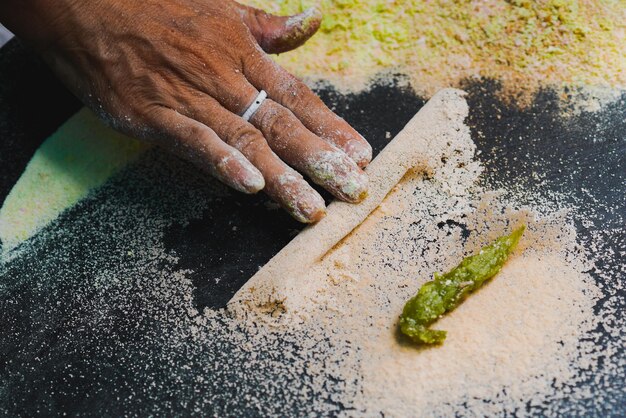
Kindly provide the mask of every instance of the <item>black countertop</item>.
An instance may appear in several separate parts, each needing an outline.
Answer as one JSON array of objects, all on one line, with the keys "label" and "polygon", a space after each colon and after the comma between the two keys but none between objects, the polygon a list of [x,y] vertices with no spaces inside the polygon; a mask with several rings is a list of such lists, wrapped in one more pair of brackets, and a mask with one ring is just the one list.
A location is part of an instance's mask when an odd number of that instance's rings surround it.
[{"label": "black countertop", "polygon": [[[11,415],[55,415],[59,413],[107,415],[159,413],[193,413],[194,396],[214,399],[202,414],[235,415],[260,413],[227,403],[228,384],[214,385],[213,393],[191,394],[175,382],[148,398],[136,389],[149,374],[128,366],[145,363],[145,370],[161,367],[143,356],[146,345],[131,344],[152,332],[149,324],[133,324],[133,309],[110,312],[112,321],[106,329],[76,328],[76,318],[93,315],[83,300],[103,271],[116,272],[129,250],[120,248],[120,239],[139,252],[158,245],[176,256],[175,269],[190,269],[196,308],[222,307],[240,286],[294,236],[301,226],[280,211],[272,209],[264,196],[243,196],[206,182],[182,161],[153,150],[90,197],[64,213],[32,241],[28,248],[0,266],[0,374],[0,413]],[[601,283],[610,271],[618,282],[625,282],[624,271],[626,196],[626,96],[598,110],[564,118],[556,92],[549,90],[539,91],[528,108],[521,109],[498,98],[499,83],[490,79],[464,82],[470,108],[469,124],[486,168],[485,181],[497,185],[519,183],[545,197],[559,194],[579,206],[591,223],[576,224],[582,244],[594,242],[600,250],[613,255],[598,261],[590,273]],[[4,200],[38,145],[81,106],[16,38],[0,50],[0,201]],[[385,81],[362,93],[341,95],[329,86],[317,90],[323,100],[371,141],[377,153],[404,125],[426,101],[400,82]],[[604,372],[601,364],[596,376],[582,371],[577,385],[603,391],[610,401],[599,404],[592,398],[572,400],[577,405],[528,405],[528,412],[535,415],[562,410],[576,410],[587,416],[626,416],[626,376]],[[267,412],[310,413],[305,406],[289,403],[289,389],[275,390],[271,395],[255,392],[256,380],[236,382],[240,390],[266,400]],[[144,242],[149,223],[136,224],[136,217],[124,217],[124,211],[135,211],[157,220],[170,219],[157,243]],[[626,296],[623,289],[603,282],[607,295],[598,302],[597,312],[603,313],[603,304],[626,308]],[[189,207],[186,199],[214,199],[190,222],[175,213]],[[598,346],[624,341],[624,334],[599,333]],[[626,356],[623,347],[610,359],[599,360],[607,363]],[[544,179],[540,187],[533,183],[533,171]],[[170,368],[185,359],[168,359]],[[128,306],[144,303],[131,297]],[[283,405],[277,411],[268,405]],[[262,379],[279,379],[269,374]]]}]

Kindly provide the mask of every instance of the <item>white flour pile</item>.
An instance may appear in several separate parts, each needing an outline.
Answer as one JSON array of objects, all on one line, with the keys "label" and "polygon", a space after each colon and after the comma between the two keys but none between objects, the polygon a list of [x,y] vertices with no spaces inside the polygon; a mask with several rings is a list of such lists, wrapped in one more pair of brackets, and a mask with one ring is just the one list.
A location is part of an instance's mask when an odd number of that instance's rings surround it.
[{"label": "white flour pile", "polygon": [[[379,209],[301,279],[305,282],[318,282],[318,291],[292,313],[301,318],[304,330],[345,340],[359,349],[360,364],[358,368],[343,368],[340,373],[344,380],[359,382],[358,396],[349,402],[366,415],[405,416],[420,415],[452,415],[463,405],[477,415],[486,415],[523,408],[526,402],[545,400],[554,385],[558,386],[574,378],[580,340],[597,325],[592,311],[595,301],[600,295],[592,280],[583,273],[590,267],[575,240],[575,231],[567,221],[566,213],[542,213],[537,209],[520,207],[503,196],[482,189],[476,185],[482,168],[474,159],[475,147],[466,126],[438,147],[442,160],[428,177],[418,174],[408,175],[385,200]],[[397,335],[397,320],[404,304],[433,273],[448,271],[462,259],[522,223],[529,225],[521,247],[495,280],[435,325],[450,332],[442,348],[417,349]],[[297,258],[289,263],[300,264]],[[465,244],[464,233],[469,235]]]},{"label": "white flour pile", "polygon": [[[42,378],[51,390],[43,392],[34,412],[47,412],[46,393],[81,391],[81,381],[55,380],[55,376],[82,376],[95,369],[105,388],[90,385],[89,395],[97,398],[106,388],[115,387],[117,403],[100,407],[109,414],[166,415],[182,411],[199,414],[225,415],[484,416],[498,413],[521,414],[528,410],[547,415],[582,413],[575,408],[599,404],[610,410],[612,392],[621,388],[606,377],[624,378],[624,319],[610,299],[624,284],[611,282],[600,292],[590,274],[594,248],[580,248],[572,222],[578,212],[554,207],[535,196],[533,206],[524,206],[506,191],[493,191],[479,182],[481,172],[468,127],[461,127],[450,143],[441,148],[443,153],[433,173],[408,175],[365,222],[300,279],[320,284],[297,309],[298,322],[268,322],[265,312],[239,320],[224,310],[196,311],[190,272],[177,267],[178,256],[165,250],[163,235],[169,225],[202,216],[220,196],[219,188],[207,192],[201,179],[179,188],[177,169],[151,152],[134,169],[103,188],[102,197],[112,190],[128,190],[124,196],[100,202],[87,218],[74,220],[68,230],[52,228],[27,243],[13,259],[0,265],[0,274],[19,282],[0,284],[0,293],[10,307],[24,299],[76,301],[70,306],[51,303],[33,307],[32,317],[58,324],[56,345],[35,356],[16,357],[7,368],[14,374],[0,385],[0,412],[7,412],[30,392],[27,382]],[[528,226],[519,249],[497,277],[434,327],[449,331],[443,347],[417,349],[398,336],[395,326],[403,305],[434,272],[447,272],[464,257],[523,222]],[[13,340],[37,346],[40,333],[15,328]],[[44,374],[47,369],[56,370],[55,355],[64,356],[77,355],[77,361],[63,365],[63,373]],[[171,184],[152,188],[151,179],[171,170]],[[598,349],[599,328],[616,336]],[[576,385],[586,379],[591,379],[606,397],[588,392],[589,385]],[[26,278],[15,273],[33,267],[37,273]],[[596,304],[602,295],[608,303]]]},{"label": "white flour pile", "polygon": [[[463,405],[479,416],[522,408],[530,400],[541,401],[552,394],[551,385],[560,385],[574,378],[580,339],[597,326],[593,314],[594,303],[599,294],[591,279],[582,273],[589,268],[575,244],[573,230],[564,223],[564,218],[556,215],[542,216],[526,209],[507,210],[511,202],[489,198],[476,202],[460,195],[448,195],[435,176],[432,180],[408,179],[399,191],[388,199],[384,208],[372,217],[312,274],[329,277],[329,285],[313,307],[323,312],[312,312],[306,326],[319,321],[322,328],[335,330],[361,349],[361,369],[344,372],[362,375],[361,397],[354,402],[368,412],[380,412],[390,416],[427,415],[450,416]],[[456,310],[439,321],[434,327],[448,330],[448,338],[441,348],[417,349],[398,336],[395,324],[404,304],[435,271],[445,272],[483,245],[522,222],[528,225],[522,247],[495,279]],[[462,230],[450,221],[466,225],[471,234],[463,251]],[[326,306],[334,307],[330,313]]]}]

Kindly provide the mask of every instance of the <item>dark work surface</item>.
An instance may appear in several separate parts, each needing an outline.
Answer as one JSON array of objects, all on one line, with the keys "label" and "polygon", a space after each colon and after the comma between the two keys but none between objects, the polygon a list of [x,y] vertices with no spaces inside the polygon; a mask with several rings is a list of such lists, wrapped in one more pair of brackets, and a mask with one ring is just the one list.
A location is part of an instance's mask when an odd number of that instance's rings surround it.
[{"label": "dark work surface", "polygon": [[80,108],[80,102],[62,86],[40,60],[26,50],[15,37],[0,49],[0,131],[2,135],[2,143],[0,147],[0,202],[4,199],[41,142],[56,129],[59,125]]},{"label": "dark work surface", "polygon": [[[149,154],[89,198],[68,211],[27,245],[31,246],[0,268],[0,414],[55,415],[61,412],[102,415],[191,413],[196,399],[210,394],[193,395],[186,387],[192,381],[169,381],[164,370],[185,359],[171,357],[167,365],[158,363],[161,343],[155,325],[133,316],[146,302],[128,294],[124,309],[110,311],[106,328],[83,326],[95,323],[75,318],[92,317],[96,308],[85,301],[98,300],[98,278],[107,272],[118,272],[133,247],[138,251],[160,246],[177,258],[162,265],[163,271],[190,269],[196,307],[222,307],[239,287],[294,236],[300,226],[281,211],[272,210],[264,196],[242,196],[205,181],[188,164],[153,150]],[[517,184],[548,198],[576,205],[590,222],[576,224],[582,244],[596,243],[598,250],[614,256],[598,260],[590,273],[601,283],[610,271],[619,273],[624,261],[618,257],[625,252],[626,110],[625,97],[595,113],[584,112],[566,119],[560,115],[556,94],[548,90],[537,93],[531,106],[522,110],[497,98],[498,82],[483,80],[465,83],[471,113],[468,120],[486,170],[484,181],[499,186]],[[0,50],[0,202],[4,199],[38,145],[79,107],[77,101],[58,84],[41,63],[14,40]],[[425,103],[401,83],[384,83],[358,94],[343,95],[324,87],[317,92],[335,110],[371,141],[377,153]],[[312,412],[294,400],[288,387],[300,378],[266,371],[247,381],[235,381],[239,375],[221,376],[221,385],[212,386],[212,402],[203,414],[254,415],[244,404],[231,405],[225,399],[246,395],[266,400],[268,413],[303,414]],[[538,416],[548,412],[577,410],[588,416],[622,416],[626,414],[626,383],[623,376],[603,372],[596,376],[581,371],[580,386],[604,390],[606,402],[598,403],[592,397],[547,405],[528,405],[528,412]],[[599,314],[606,304],[626,308],[624,290],[614,290],[597,304]],[[228,340],[221,345],[209,345],[198,355],[225,362],[215,351],[228,349]],[[147,378],[157,376],[161,386],[148,397],[140,389]],[[211,200],[190,220],[183,213],[201,199]],[[599,346],[618,341],[621,336],[599,331]],[[277,381],[270,395],[259,389],[261,380]],[[169,221],[161,236],[146,234],[152,228],[158,231],[164,218]],[[137,344],[147,338],[155,339],[153,344]],[[532,175],[537,172],[542,180],[540,187]],[[612,356],[624,358],[623,347]],[[274,347],[277,357],[286,347]]]}]

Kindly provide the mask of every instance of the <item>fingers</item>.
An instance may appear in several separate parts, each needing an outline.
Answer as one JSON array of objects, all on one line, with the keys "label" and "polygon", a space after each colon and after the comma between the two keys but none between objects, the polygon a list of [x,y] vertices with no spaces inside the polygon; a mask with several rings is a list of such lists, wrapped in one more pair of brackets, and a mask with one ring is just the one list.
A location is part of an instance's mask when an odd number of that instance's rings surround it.
[{"label": "fingers", "polygon": [[320,185],[337,197],[348,202],[360,202],[367,194],[368,179],[366,175],[348,155],[330,144],[322,140],[305,128],[292,112],[270,99],[266,99],[250,120],[263,134],[270,146],[282,160],[305,174],[314,182]]},{"label": "fingers", "polygon": [[301,222],[307,223],[319,221],[325,214],[325,203],[321,196],[307,183],[301,175],[281,161],[278,157],[270,148],[262,134],[249,123],[221,106],[217,101],[206,95],[196,97],[190,105],[193,113],[192,117],[211,127],[221,139],[237,149],[262,173],[266,183],[264,191],[275,201],[296,219]]},{"label": "fingers", "polygon": [[244,74],[251,84],[257,88],[266,90],[271,98],[290,110],[310,131],[344,151],[348,155],[361,167],[366,166],[372,159],[372,149],[365,139],[344,120],[333,113],[325,105],[307,86],[276,64],[267,56],[261,53],[247,59],[251,63],[244,66]]},{"label": "fingers", "polygon": [[265,182],[261,172],[248,161],[241,152],[222,141],[215,132],[206,126],[175,111],[164,107],[159,107],[150,114],[150,123],[168,148],[183,158],[193,162],[210,173],[224,183],[237,190],[246,193],[256,193],[264,188]]},{"label": "fingers", "polygon": [[[297,119],[292,112],[270,99],[266,99],[249,121],[261,131],[271,149],[286,163],[306,175],[314,182],[320,185],[340,199],[349,202],[360,202],[366,195],[368,181],[365,174],[352,159],[341,150],[316,136]],[[232,113],[241,114],[257,96],[258,92],[240,73],[238,77],[232,76],[228,84],[221,87],[230,94],[227,100],[218,99],[219,103]],[[207,96],[212,96],[210,89],[206,89]]]},{"label": "fingers", "polygon": [[258,9],[236,3],[238,8],[246,25],[250,30],[253,36],[264,51],[268,53],[280,53],[292,50],[304,44],[318,29],[321,23],[322,15],[320,11],[313,7],[299,14],[292,16],[275,16]]},{"label": "fingers", "polygon": [[325,203],[323,199],[304,179],[300,174],[283,163],[282,168],[276,171],[275,175],[270,175],[272,181],[266,191],[266,192],[297,220],[304,223],[313,223],[318,221],[324,217],[326,213]]}]

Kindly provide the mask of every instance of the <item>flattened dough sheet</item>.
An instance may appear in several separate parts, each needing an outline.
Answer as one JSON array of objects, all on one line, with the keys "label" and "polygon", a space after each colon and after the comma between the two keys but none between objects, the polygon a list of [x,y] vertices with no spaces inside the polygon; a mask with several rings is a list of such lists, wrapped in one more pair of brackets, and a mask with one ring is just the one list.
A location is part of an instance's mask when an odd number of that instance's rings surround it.
[{"label": "flattened dough sheet", "polygon": [[329,205],[326,217],[316,224],[306,228],[254,275],[229,301],[228,309],[236,315],[244,314],[251,309],[275,312],[278,305],[281,311],[289,311],[291,306],[297,306],[307,294],[315,290],[309,287],[318,285],[302,279],[305,273],[337,244],[363,222],[382,202],[389,193],[410,170],[421,171],[435,171],[441,163],[440,153],[448,137],[452,137],[463,123],[468,111],[463,91],[455,89],[443,89],[433,96],[371,163],[366,169],[369,177],[369,196],[358,204],[335,201]]}]

